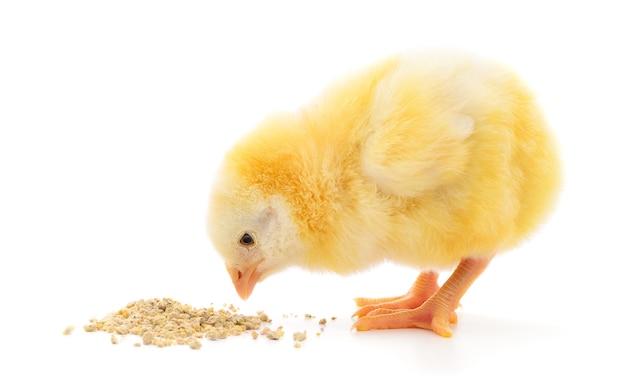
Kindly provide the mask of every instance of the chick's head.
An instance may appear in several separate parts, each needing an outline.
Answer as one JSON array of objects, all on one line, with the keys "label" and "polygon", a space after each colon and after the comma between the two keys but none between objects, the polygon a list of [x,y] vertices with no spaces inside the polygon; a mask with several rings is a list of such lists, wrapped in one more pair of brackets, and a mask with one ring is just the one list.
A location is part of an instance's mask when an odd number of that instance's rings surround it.
[{"label": "chick's head", "polygon": [[224,260],[227,270],[240,297],[245,300],[250,296],[257,282],[296,263],[302,252],[296,225],[292,221],[288,206],[279,194],[270,194],[246,183],[238,173],[226,165],[221,168],[216,177],[210,199],[209,214],[207,220],[209,236],[215,248]]}]

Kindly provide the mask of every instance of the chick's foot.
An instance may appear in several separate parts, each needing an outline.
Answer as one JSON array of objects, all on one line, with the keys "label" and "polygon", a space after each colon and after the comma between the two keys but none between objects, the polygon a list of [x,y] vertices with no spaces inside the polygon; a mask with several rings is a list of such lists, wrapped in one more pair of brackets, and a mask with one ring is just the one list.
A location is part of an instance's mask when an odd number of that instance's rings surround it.
[{"label": "chick's foot", "polygon": [[393,297],[381,298],[355,298],[356,305],[362,307],[351,316],[356,317],[361,317],[366,315],[373,311],[385,309],[391,310],[404,309],[413,309],[419,307],[434,294],[438,291],[439,287],[438,282],[438,272],[429,271],[427,272],[422,272],[414,283],[409,291],[405,295]]},{"label": "chick's foot", "polygon": [[[354,313],[360,316],[351,327],[359,331],[373,329],[418,328],[433,330],[436,334],[446,337],[452,336],[450,324],[456,322],[456,315],[454,311],[458,306],[459,301],[469,287],[488,265],[492,257],[482,259],[463,259],[448,280],[429,298],[418,307],[382,307],[371,310],[359,315],[360,311]],[[398,306],[394,303],[399,301],[394,300],[386,303],[390,306]],[[420,275],[414,286],[418,284],[422,275]],[[384,305],[384,302],[372,305]],[[404,300],[413,303],[418,301]]]}]

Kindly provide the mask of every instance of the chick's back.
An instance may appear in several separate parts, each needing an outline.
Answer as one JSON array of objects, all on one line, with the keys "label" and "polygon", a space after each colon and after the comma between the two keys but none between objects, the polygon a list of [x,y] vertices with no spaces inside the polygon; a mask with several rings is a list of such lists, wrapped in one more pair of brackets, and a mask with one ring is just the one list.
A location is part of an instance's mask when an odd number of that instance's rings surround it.
[{"label": "chick's back", "polygon": [[560,168],[555,143],[530,91],[510,69],[492,61],[464,53],[428,51],[394,56],[333,84],[323,93],[296,112],[283,113],[270,116],[235,146],[226,157],[224,168],[237,177],[239,187],[251,188],[266,197],[279,196],[287,203],[305,250],[301,265],[313,269],[329,269],[341,273],[348,273],[387,259],[418,267],[449,268],[468,256],[489,256],[516,245],[542,222],[553,206],[559,186]]}]

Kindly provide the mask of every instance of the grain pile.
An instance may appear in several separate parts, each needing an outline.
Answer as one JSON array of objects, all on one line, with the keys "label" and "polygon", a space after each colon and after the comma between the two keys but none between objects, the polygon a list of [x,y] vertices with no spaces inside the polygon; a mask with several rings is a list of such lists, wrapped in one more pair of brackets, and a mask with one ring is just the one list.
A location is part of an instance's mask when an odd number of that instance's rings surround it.
[{"label": "grain pile", "polygon": [[[120,341],[116,336],[136,335],[141,337],[143,345],[154,345],[160,347],[176,345],[187,345],[193,349],[201,349],[200,339],[217,340],[251,331],[253,338],[259,337],[257,331],[263,324],[272,322],[262,310],[255,315],[241,315],[231,304],[228,308],[216,309],[212,307],[197,309],[169,298],[132,301],[123,308],[99,320],[91,319],[89,324],[84,327],[84,331],[91,332],[101,331],[111,333],[111,343],[116,344]],[[278,339],[283,336],[282,328],[272,331],[266,326],[261,334],[271,339]],[[135,342],[135,346],[141,345]]]}]

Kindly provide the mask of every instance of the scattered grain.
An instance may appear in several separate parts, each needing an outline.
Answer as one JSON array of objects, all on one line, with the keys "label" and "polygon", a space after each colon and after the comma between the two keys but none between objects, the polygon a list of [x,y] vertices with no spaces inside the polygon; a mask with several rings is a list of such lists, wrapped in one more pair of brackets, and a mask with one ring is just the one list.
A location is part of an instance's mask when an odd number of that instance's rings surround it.
[{"label": "scattered grain", "polygon": [[63,334],[64,335],[68,335],[72,334],[72,333],[75,328],[74,326],[70,325],[69,325],[64,329]]},{"label": "scattered grain", "polygon": [[149,345],[153,342],[155,337],[153,332],[152,331],[148,331],[144,333],[143,332],[142,339],[144,345]]},{"label": "scattered grain", "polygon": [[86,325],[83,327],[86,332],[94,332],[98,330],[97,324],[95,323],[91,323],[87,325]]},{"label": "scattered grain", "polygon": [[[219,340],[249,332],[255,341],[261,335],[270,340],[280,340],[284,335],[283,327],[279,326],[274,330],[262,324],[271,324],[271,319],[262,311],[257,311],[257,316],[247,316],[239,313],[239,308],[224,304],[222,308],[216,309],[212,307],[196,309],[189,305],[178,302],[170,298],[141,300],[129,302],[126,306],[110,314],[99,320],[94,318],[90,319],[88,324],[83,327],[86,332],[106,332],[111,334],[110,340],[112,344],[118,344],[128,335],[141,337],[141,342],[135,342],[132,346],[152,345],[156,347],[164,347],[176,345],[186,345],[193,349],[199,349],[203,346],[200,339]],[[294,347],[299,349],[307,338],[306,331],[293,333]],[[321,327],[315,336],[320,336],[327,324],[327,318],[321,318],[318,323]],[[62,333],[67,336],[72,333],[74,326],[68,326]],[[315,319],[314,315],[305,313],[305,319]],[[294,313],[282,317],[299,318]],[[333,315],[330,320],[337,320]]]},{"label": "scattered grain", "polygon": [[187,343],[191,349],[199,349],[203,346],[197,338],[191,338],[189,339],[188,339]]},{"label": "scattered grain", "polygon": [[[118,340],[116,335],[125,335],[129,334],[141,337],[143,345],[153,345],[159,347],[165,347],[175,345],[188,345],[193,349],[198,349],[202,345],[198,339],[205,338],[212,340],[224,339],[229,336],[239,335],[250,330],[255,331],[261,328],[262,323],[272,322],[264,312],[260,311],[257,316],[247,316],[238,313],[239,309],[235,308],[232,304],[227,307],[224,303],[224,309],[204,308],[197,309],[169,298],[141,300],[128,303],[125,307],[99,320],[94,318],[90,319],[90,323],[84,326],[84,330],[88,332],[107,332],[112,334],[111,341]],[[281,337],[282,330],[278,330],[274,336]],[[68,327],[64,334],[71,332]]]},{"label": "scattered grain", "polygon": [[272,340],[278,340],[283,337],[284,333],[285,332],[279,331],[270,331],[265,335],[267,339]]},{"label": "scattered grain", "polygon": [[302,332],[294,332],[293,336],[293,340],[296,341],[302,341],[306,340],[306,330]]},{"label": "scattered grain", "polygon": [[271,319],[269,318],[267,314],[262,311],[257,311],[257,314],[261,322],[266,322],[271,323]]},{"label": "scattered grain", "polygon": [[265,335],[263,332],[260,334],[264,334],[267,339],[272,340],[278,340],[284,336],[283,326],[279,326],[276,330],[273,331],[268,328],[263,329],[264,331],[268,329],[265,333]]}]

